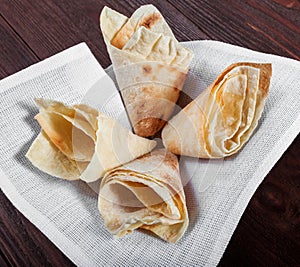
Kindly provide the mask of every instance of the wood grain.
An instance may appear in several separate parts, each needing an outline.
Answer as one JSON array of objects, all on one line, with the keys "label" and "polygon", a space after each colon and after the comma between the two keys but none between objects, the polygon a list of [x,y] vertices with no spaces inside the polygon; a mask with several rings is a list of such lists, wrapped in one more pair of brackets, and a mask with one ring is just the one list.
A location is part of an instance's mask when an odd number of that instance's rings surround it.
[{"label": "wood grain", "polygon": [[[108,56],[105,50],[98,47],[96,40],[101,38],[101,34],[99,30],[96,14],[86,14],[81,11],[81,6],[78,0],[65,10],[51,1],[17,1],[11,0],[13,1],[2,1],[1,5],[2,9],[2,14],[10,25],[16,30],[24,41],[29,44],[33,51],[42,59],[46,58],[75,44],[82,42],[87,42],[92,51],[98,58],[102,58],[102,63],[104,66],[109,64]],[[94,7],[93,11],[99,13],[103,5],[96,4],[98,5],[89,5]],[[67,15],[72,12],[72,10],[78,11],[73,16],[73,21]],[[75,21],[85,25],[85,28],[75,25]],[[24,16],[24,13],[30,13],[30,16]],[[90,25],[94,25],[92,29],[90,29]]]},{"label": "wood grain", "polygon": [[32,224],[16,209],[12,205],[7,199],[1,191],[0,196],[0,200],[2,204],[1,211],[0,246],[2,254],[2,261],[7,264],[2,266],[52,266],[73,266],[72,262],[63,254],[59,250],[55,245],[51,242]]},{"label": "wood grain", "polygon": [[[129,16],[137,8],[142,4],[150,3],[146,1],[137,1],[133,4],[128,5],[124,2],[87,0],[88,1],[78,1],[75,3],[72,1],[38,1],[24,0],[22,1],[10,0],[8,1],[2,1],[2,14],[9,23],[19,33],[21,38],[27,43],[29,43],[33,51],[42,59],[46,58],[77,43],[86,42],[97,59],[104,68],[108,66],[110,62],[105,46],[100,30],[99,23],[99,18],[100,12],[105,5],[118,10]],[[169,10],[164,14],[179,40],[204,39],[209,38],[183,15],[169,3],[164,1],[153,2],[162,10]],[[24,17],[24,12],[29,12],[30,9],[30,17]],[[180,26],[175,22],[180,20]]]},{"label": "wood grain", "polygon": [[205,0],[200,3],[196,0],[186,1],[175,0],[171,3],[184,13],[183,14],[192,19],[194,23],[212,39],[226,42],[263,52],[276,54],[300,60],[300,36],[299,32],[300,26],[300,22],[299,18],[300,14],[298,8],[289,8],[281,5],[273,1],[237,1],[233,0],[223,1],[215,1]]},{"label": "wood grain", "polygon": [[241,262],[247,266],[299,266],[300,230],[300,177],[299,158],[300,136],[298,136],[294,142],[284,154],[264,180],[252,198],[235,231],[219,265],[222,266],[239,266]]},{"label": "wood grain", "polygon": [[34,53],[19,36],[9,25],[1,15],[0,18],[0,39],[1,37],[0,46],[0,79],[5,77],[30,65],[39,61],[39,58]]},{"label": "wood grain", "polygon": [[[288,0],[240,1],[193,0],[189,1],[170,0],[166,1],[109,1],[99,0],[71,1],[51,0],[47,1],[31,0],[0,0],[0,52],[0,79],[5,77],[42,59],[46,58],[68,47],[83,41],[87,43],[96,57],[103,67],[109,66],[110,62],[99,28],[99,14],[105,4],[129,16],[137,8],[142,4],[153,3],[159,8],[172,28],[178,40],[212,39],[227,42],[259,51],[300,59],[300,6],[299,1]],[[258,188],[247,208],[220,262],[220,266],[300,266],[297,253],[300,249],[300,205],[299,201],[300,189],[299,151],[300,141],[298,137]],[[34,226],[16,210],[1,191],[0,230],[1,266],[74,266],[71,262]]]}]

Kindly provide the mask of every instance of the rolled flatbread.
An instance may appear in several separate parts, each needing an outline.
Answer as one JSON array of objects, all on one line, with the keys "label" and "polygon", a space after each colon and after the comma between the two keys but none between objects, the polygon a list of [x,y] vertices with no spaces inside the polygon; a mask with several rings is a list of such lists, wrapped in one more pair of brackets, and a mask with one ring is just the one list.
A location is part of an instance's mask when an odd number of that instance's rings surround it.
[{"label": "rolled flatbread", "polygon": [[98,206],[108,230],[114,235],[120,237],[129,233],[138,228],[142,228],[151,231],[163,239],[169,242],[177,242],[182,236],[186,230],[189,222],[185,197],[179,171],[179,167],[177,157],[164,149],[160,149],[110,171],[104,177],[101,183],[98,201]]},{"label": "rolled flatbread", "polygon": [[177,154],[201,158],[220,158],[232,155],[241,149],[244,144],[248,141],[257,126],[264,108],[266,98],[268,94],[272,69],[271,64],[248,63],[237,63],[230,66],[222,72],[216,80],[194,100],[169,121],[162,132],[162,137],[165,147],[170,151]]},{"label": "rolled flatbread", "polygon": [[39,99],[35,99],[41,111],[35,117],[41,126],[42,131],[33,143],[26,155],[33,165],[45,172],[51,175],[61,178],[71,180],[81,179],[87,182],[92,182],[102,177],[106,171],[128,162],[151,151],[156,146],[156,142],[135,135],[111,118],[86,105],[80,105],[68,106],[58,101]]},{"label": "rolled flatbread", "polygon": [[153,5],[145,5],[136,10],[129,18],[107,7],[102,10],[100,18],[100,25],[105,42],[111,59],[118,84],[120,90],[130,119],[135,133],[143,137],[152,136],[161,129],[173,111],[187,74],[191,60],[193,55],[191,51],[183,47],[175,38],[171,30],[161,14]]}]

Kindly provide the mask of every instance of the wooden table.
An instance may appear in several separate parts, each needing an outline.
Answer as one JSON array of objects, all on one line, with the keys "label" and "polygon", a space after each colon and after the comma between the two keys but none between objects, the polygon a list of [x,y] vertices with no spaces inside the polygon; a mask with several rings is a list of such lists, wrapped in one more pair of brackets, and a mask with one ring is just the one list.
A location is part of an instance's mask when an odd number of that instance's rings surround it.
[{"label": "wooden table", "polygon": [[[178,1],[151,1],[135,0],[128,3],[124,1],[92,0],[73,1],[67,0],[0,0],[0,79],[82,41],[86,42],[102,66],[107,67],[110,62],[99,28],[99,13],[105,4],[128,15],[141,5],[151,2],[160,9],[179,40],[213,39],[245,47],[262,52],[275,54],[300,60],[300,2],[295,0],[257,1],[250,0],[246,1],[237,0],[223,1]],[[259,187],[248,206],[220,262],[220,266],[299,266],[300,236],[300,185],[299,156],[300,138],[298,137],[289,148]],[[70,266],[74,265],[52,243],[15,208],[1,192],[1,225],[0,232],[1,252],[0,265],[27,266]]]}]

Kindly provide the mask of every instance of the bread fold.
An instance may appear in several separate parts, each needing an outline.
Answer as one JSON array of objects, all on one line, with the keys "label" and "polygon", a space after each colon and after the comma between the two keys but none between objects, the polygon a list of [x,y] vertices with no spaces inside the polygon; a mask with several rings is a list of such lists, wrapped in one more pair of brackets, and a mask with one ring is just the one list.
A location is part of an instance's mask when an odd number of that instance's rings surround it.
[{"label": "bread fold", "polygon": [[142,228],[151,231],[163,239],[169,242],[177,242],[182,236],[186,230],[189,222],[184,193],[180,177],[178,162],[177,157],[164,149],[160,149],[110,171],[104,177],[101,183],[99,195],[98,206],[108,230],[114,235],[120,237],[129,233],[138,228]]},{"label": "bread fold", "polygon": [[151,151],[155,147],[156,142],[135,135],[111,118],[86,105],[80,105],[68,106],[58,101],[39,99],[35,100],[41,111],[35,117],[43,129],[31,146],[26,155],[33,165],[45,172],[51,175],[61,178],[71,180],[81,179],[87,182],[92,182],[102,177],[106,171],[116,167],[132,160]]},{"label": "bread fold", "polygon": [[152,5],[145,5],[136,10],[129,18],[107,7],[102,10],[100,18],[100,24],[102,32],[113,66],[119,88],[135,133],[143,137],[152,136],[161,129],[171,114],[177,101],[188,71],[190,63],[192,59],[192,52],[178,43],[168,25],[158,10]]},{"label": "bread fold", "polygon": [[176,154],[202,158],[220,158],[229,156],[239,151],[252,135],[262,114],[269,89],[272,68],[271,64],[266,64],[242,62],[233,64],[223,71],[215,81],[194,100],[169,121],[162,132],[163,143],[167,149]]}]

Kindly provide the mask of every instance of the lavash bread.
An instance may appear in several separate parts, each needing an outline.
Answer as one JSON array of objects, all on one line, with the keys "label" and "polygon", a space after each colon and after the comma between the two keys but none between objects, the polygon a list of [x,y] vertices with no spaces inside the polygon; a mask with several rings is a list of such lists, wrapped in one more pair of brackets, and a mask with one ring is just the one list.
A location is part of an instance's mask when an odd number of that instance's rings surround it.
[{"label": "lavash bread", "polygon": [[101,183],[98,201],[98,205],[100,212],[109,231],[115,236],[120,237],[125,235],[139,228],[146,229],[154,233],[161,238],[172,243],[177,242],[182,236],[186,230],[189,222],[185,197],[179,171],[179,164],[176,156],[164,149],[160,149],[148,154],[129,163],[109,171],[103,178]]},{"label": "lavash bread", "polygon": [[149,152],[156,146],[156,142],[135,135],[111,118],[86,105],[79,105],[69,106],[57,101],[41,99],[35,99],[41,111],[35,116],[42,129],[40,133],[29,149],[26,155],[33,165],[45,172],[51,175],[61,178],[71,180],[81,179],[87,182],[92,182],[102,177],[106,171],[130,161]]},{"label": "lavash bread", "polygon": [[240,150],[249,139],[254,131],[262,114],[269,89],[272,68],[271,64],[240,62],[231,65],[220,74],[217,79],[194,100],[170,120],[163,130],[162,135],[163,143],[167,149],[176,154],[202,158],[220,158],[232,155]]},{"label": "lavash bread", "polygon": [[188,71],[191,60],[193,55],[191,51],[183,47],[175,38],[171,30],[161,14],[153,5],[145,5],[136,10],[129,18],[107,7],[102,10],[100,18],[100,25],[105,42],[111,59],[118,84],[120,90],[131,122],[135,133],[141,136],[146,137],[152,136],[162,128],[172,113],[177,101]]}]

